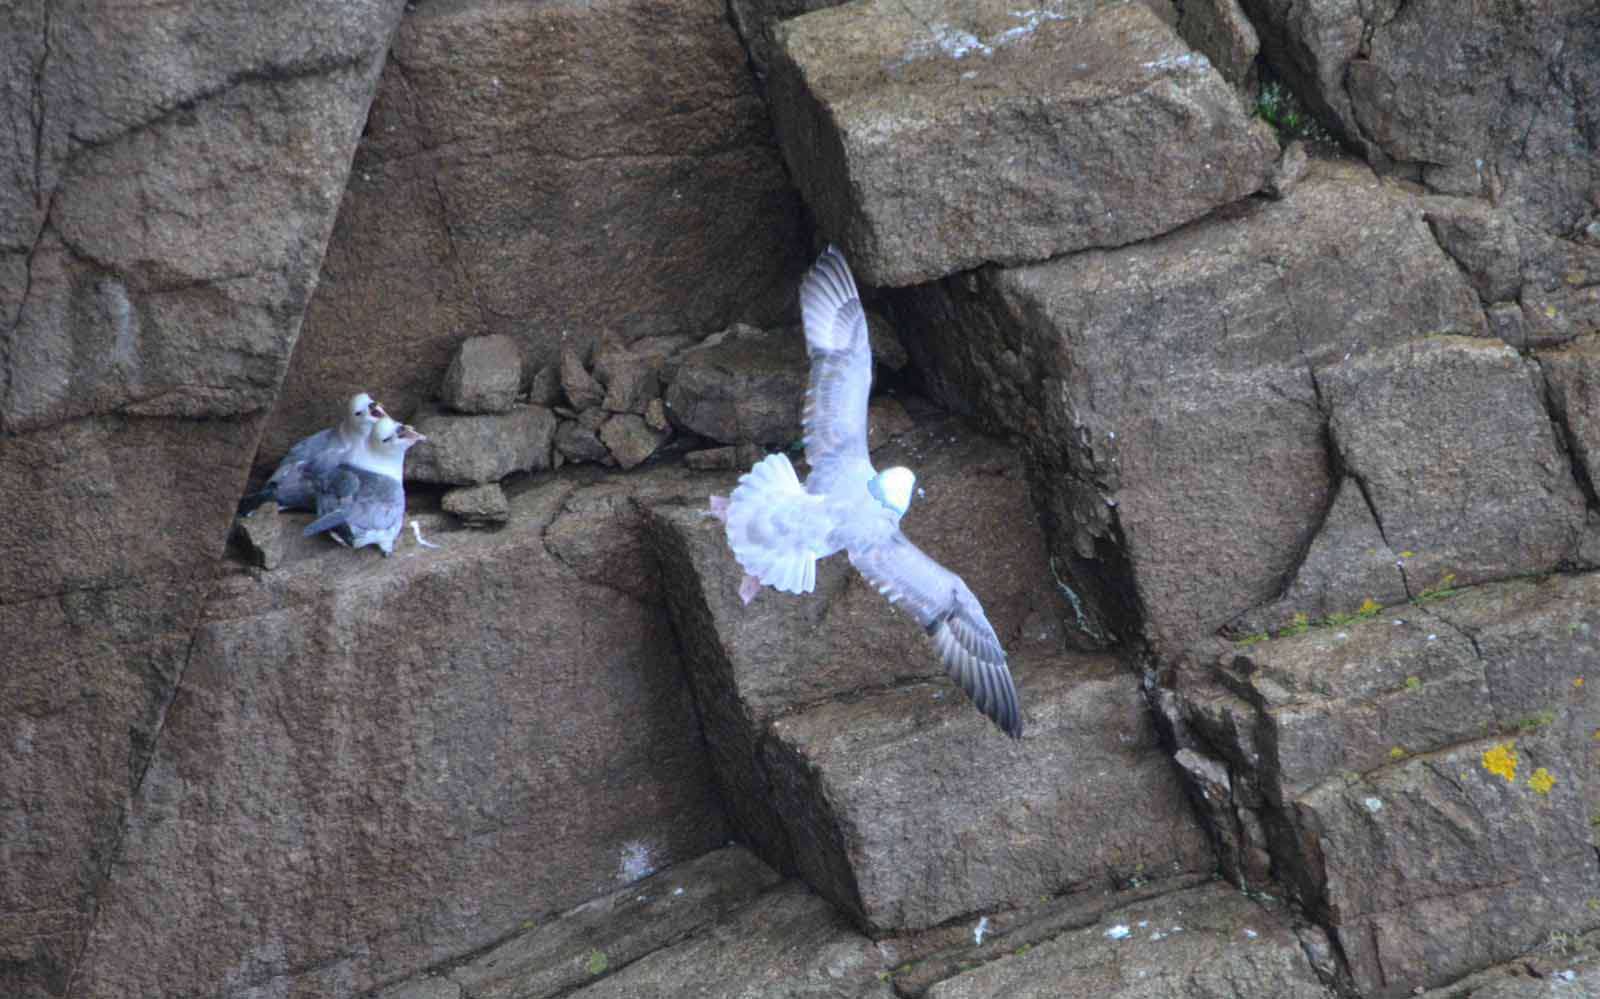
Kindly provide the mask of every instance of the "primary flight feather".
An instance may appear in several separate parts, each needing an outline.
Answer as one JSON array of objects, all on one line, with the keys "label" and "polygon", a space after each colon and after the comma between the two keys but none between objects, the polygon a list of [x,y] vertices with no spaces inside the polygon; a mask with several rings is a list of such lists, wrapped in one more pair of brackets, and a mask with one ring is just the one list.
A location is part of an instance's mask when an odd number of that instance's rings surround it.
[{"label": "primary flight feather", "polygon": [[1020,739],[1022,724],[1017,695],[1002,646],[977,599],[960,578],[920,550],[898,528],[910,504],[916,477],[901,466],[877,472],[867,450],[867,416],[872,364],[865,314],[850,269],[839,251],[830,245],[804,277],[799,294],[811,372],[803,412],[805,455],[811,470],[803,486],[785,454],[770,454],[744,475],[730,497],[711,496],[711,513],[723,521],[729,545],[746,574],[738,593],[747,604],[763,585],[796,595],[814,590],[816,560],[844,550],[853,566],[889,601],[908,610],[931,638],[948,674],[1000,729]]}]

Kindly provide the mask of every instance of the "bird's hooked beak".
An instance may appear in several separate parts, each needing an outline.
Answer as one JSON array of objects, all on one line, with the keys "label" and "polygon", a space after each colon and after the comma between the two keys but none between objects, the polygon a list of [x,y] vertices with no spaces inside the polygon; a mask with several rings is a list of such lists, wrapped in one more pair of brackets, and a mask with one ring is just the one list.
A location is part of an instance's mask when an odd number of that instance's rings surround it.
[{"label": "bird's hooked beak", "polygon": [[413,444],[428,441],[427,437],[423,435],[410,425],[402,425],[397,434],[400,440],[407,441]]},{"label": "bird's hooked beak", "polygon": [[386,419],[389,416],[379,402],[373,400],[367,408],[367,412],[370,417],[376,420]]}]

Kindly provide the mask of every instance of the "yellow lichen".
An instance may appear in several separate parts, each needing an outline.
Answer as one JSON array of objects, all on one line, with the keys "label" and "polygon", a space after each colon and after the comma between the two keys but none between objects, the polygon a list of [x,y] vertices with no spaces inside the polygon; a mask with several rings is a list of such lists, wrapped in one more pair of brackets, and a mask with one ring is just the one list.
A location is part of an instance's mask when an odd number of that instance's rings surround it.
[{"label": "yellow lichen", "polygon": [[1399,553],[1402,559],[1407,559],[1415,557],[1415,552],[1407,550]]},{"label": "yellow lichen", "polygon": [[1390,758],[1396,760],[1404,758],[1407,754],[1406,750],[1400,746],[1394,746],[1389,752]]},{"label": "yellow lichen", "polygon": [[1543,766],[1534,771],[1528,780],[1529,786],[1536,792],[1542,795],[1547,795],[1556,783],[1555,779]]},{"label": "yellow lichen", "polygon": [[1361,617],[1370,617],[1374,616],[1381,610],[1381,606],[1369,596],[1362,604],[1357,611],[1357,615]]},{"label": "yellow lichen", "polygon": [[1512,743],[1503,743],[1494,746],[1482,754],[1482,764],[1487,771],[1502,777],[1509,783],[1514,783],[1518,762],[1517,754]]},{"label": "yellow lichen", "polygon": [[1573,684],[1574,688],[1582,688],[1585,682],[1584,677],[1579,676],[1574,679]]}]

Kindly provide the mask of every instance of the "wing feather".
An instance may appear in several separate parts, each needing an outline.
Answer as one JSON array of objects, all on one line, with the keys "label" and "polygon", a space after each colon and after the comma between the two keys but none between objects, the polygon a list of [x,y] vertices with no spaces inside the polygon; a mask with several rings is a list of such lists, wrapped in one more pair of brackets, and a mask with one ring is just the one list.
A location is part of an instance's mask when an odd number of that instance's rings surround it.
[{"label": "wing feather", "polygon": [[826,492],[841,466],[856,461],[867,462],[867,413],[872,375],[872,363],[865,313],[853,278],[841,252],[830,245],[802,281],[800,296],[808,353],[811,363],[803,416],[806,458],[812,469],[806,488],[813,493]]},{"label": "wing feather", "polygon": [[907,609],[930,636],[946,670],[983,713],[1013,738],[1021,738],[1022,723],[1018,698],[1003,649],[977,598],[956,574],[949,571],[896,531],[890,539],[873,547],[849,552],[850,561],[879,592],[892,602]]}]

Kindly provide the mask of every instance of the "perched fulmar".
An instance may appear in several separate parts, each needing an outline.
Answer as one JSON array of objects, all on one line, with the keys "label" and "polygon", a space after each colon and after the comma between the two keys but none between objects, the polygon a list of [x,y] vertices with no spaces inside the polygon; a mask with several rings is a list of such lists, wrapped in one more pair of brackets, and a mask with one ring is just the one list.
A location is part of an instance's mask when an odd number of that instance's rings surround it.
[{"label": "perched fulmar", "polygon": [[710,513],[724,522],[727,542],[746,574],[738,593],[747,605],[764,585],[796,595],[814,590],[817,560],[844,549],[852,565],[893,604],[904,605],[932,639],[948,674],[996,725],[1015,739],[1022,735],[1018,698],[1003,649],[978,600],[962,580],[919,549],[898,528],[913,496],[915,477],[909,469],[897,466],[878,473],[870,462],[867,445],[867,417],[872,365],[865,314],[849,267],[840,252],[830,245],[802,280],[800,295],[810,374],[803,416],[805,455],[811,470],[803,486],[784,453],[768,455],[743,476],[730,497],[711,496]]},{"label": "perched fulmar", "polygon": [[317,512],[319,516],[302,531],[308,537],[328,530],[337,541],[353,548],[374,544],[388,557],[403,526],[405,510],[403,467],[405,453],[413,445],[427,439],[408,425],[403,425],[386,416],[377,422],[367,440],[358,445],[342,462],[318,480]]},{"label": "perched fulmar", "polygon": [[264,487],[242,499],[238,509],[239,514],[247,515],[269,500],[275,501],[281,509],[314,510],[316,505],[316,481],[329,473],[366,439],[377,422],[386,415],[381,406],[368,394],[363,392],[350,397],[344,418],[336,426],[322,430],[296,443],[283,458]]}]

